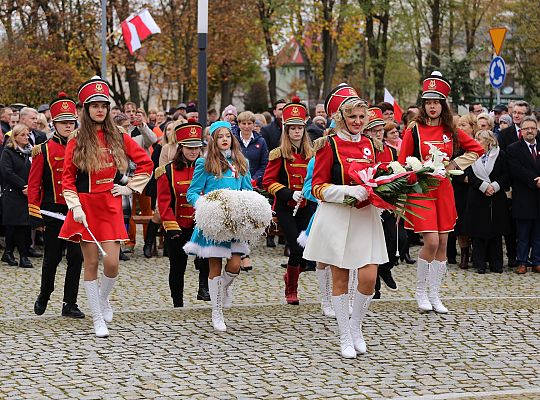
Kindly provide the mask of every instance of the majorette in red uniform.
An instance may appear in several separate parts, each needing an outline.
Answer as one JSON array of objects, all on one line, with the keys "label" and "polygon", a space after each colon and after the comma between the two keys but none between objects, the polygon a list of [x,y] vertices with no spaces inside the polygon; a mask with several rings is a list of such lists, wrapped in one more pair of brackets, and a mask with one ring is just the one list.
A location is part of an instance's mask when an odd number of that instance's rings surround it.
[{"label": "majorette in red uniform", "polygon": [[[391,271],[395,263],[398,259],[396,252],[399,242],[405,241],[406,233],[404,230],[402,220],[398,224],[395,216],[390,211],[384,210],[381,215],[387,251],[389,260],[385,263],[379,265],[374,298],[381,298],[381,278],[389,289],[394,291],[399,288],[393,277]],[[382,110],[378,107],[372,107],[368,109],[368,121],[364,133],[371,137],[374,143],[376,150],[376,160],[380,163],[387,164],[393,161],[397,161],[397,150],[389,146],[383,141],[385,123]]]},{"label": "majorette in red uniform", "polygon": [[307,164],[314,154],[305,126],[308,116],[308,110],[298,97],[294,97],[291,103],[286,104],[283,109],[283,128],[281,146],[269,152],[269,161],[263,177],[263,187],[275,197],[273,208],[280,226],[285,234],[290,251],[286,272],[284,276],[285,286],[285,297],[288,304],[298,305],[298,281],[301,269],[306,266],[306,260],[302,258],[303,249],[299,246],[297,239],[300,233],[306,229],[313,213],[313,204],[309,204],[302,196],[302,190],[307,171]]},{"label": "majorette in red uniform", "polygon": [[[312,183],[312,194],[322,202],[317,209],[304,252],[304,258],[331,265],[332,270],[333,290],[332,302],[340,331],[341,353],[344,358],[356,358],[357,352],[366,353],[366,345],[361,332],[361,324],[373,296],[377,272],[377,265],[388,261],[383,231],[378,210],[369,203],[367,192],[363,187],[354,183],[347,173],[352,162],[362,163],[367,167],[376,165],[376,153],[372,140],[361,134],[367,121],[367,104],[359,98],[355,90],[347,84],[341,84],[333,90],[327,98],[325,103],[326,113],[336,121],[335,135],[328,136],[326,144],[317,151]],[[350,270],[358,270],[358,285],[355,292],[351,319],[349,321],[349,297],[347,292]],[[357,207],[351,207],[342,203],[347,195],[358,199]]]},{"label": "majorette in red uniform", "polygon": [[[84,260],[84,276],[89,305],[92,312],[95,332],[98,337],[108,337],[108,330],[105,322],[111,322],[113,314],[108,299],[118,273],[120,242],[129,239],[123,222],[122,201],[121,195],[131,195],[133,191],[140,193],[150,178],[154,164],[143,149],[130,137],[113,124],[110,112],[109,88],[107,82],[96,76],[81,85],[78,92],[79,101],[83,106],[83,113],[80,127],[72,136],[67,145],[64,162],[62,182],[63,192],[69,211],[59,237],[81,243]],[[115,146],[123,148],[125,159],[117,158],[118,162],[126,164],[129,158],[137,165],[134,175],[125,186],[120,186],[114,183],[114,179],[120,166],[113,156],[113,151],[120,152]],[[79,147],[79,142],[86,143],[86,150],[92,154],[98,153],[101,159],[96,171],[78,166],[74,161],[74,156],[83,150],[83,146]],[[99,257],[97,245],[93,241],[89,229],[95,236],[108,254],[103,258],[104,270],[100,288],[98,288],[97,274]]]},{"label": "majorette in red uniform", "polygon": [[[455,127],[446,99],[451,89],[450,84],[437,71],[423,81],[421,110],[418,117],[405,132],[399,157],[400,163],[405,163],[407,157],[414,156],[424,161],[429,158],[430,143],[446,154],[445,159],[450,160],[456,149],[461,148],[466,152],[448,163],[447,170],[456,169],[464,170],[483,154],[484,150],[478,143],[464,132]],[[448,311],[439,298],[439,291],[447,267],[446,250],[448,232],[453,230],[457,218],[451,181],[445,176],[439,176],[440,184],[436,189],[421,197],[435,198],[432,200],[415,200],[429,209],[414,208],[414,212],[422,217],[409,216],[413,224],[406,224],[407,228],[423,233],[424,244],[419,254],[417,268],[417,284],[415,296],[421,312],[433,310],[440,313],[447,313]]]},{"label": "majorette in red uniform", "polygon": [[[155,174],[157,182],[157,203],[162,223],[166,231],[166,242],[170,264],[169,285],[174,307],[183,307],[184,277],[188,257],[182,248],[190,240],[194,226],[194,207],[187,201],[186,194],[192,180],[196,160],[200,155],[200,150],[202,146],[202,125],[196,122],[191,121],[180,125],[175,128],[176,139],[179,146],[173,161],[156,169]],[[198,299],[209,298],[208,289],[208,259],[195,258],[195,265],[199,272],[199,288]]]},{"label": "majorette in red uniform", "polygon": [[58,265],[62,259],[64,248],[66,252],[67,267],[65,276],[62,315],[74,318],[84,318],[84,314],[78,309],[77,300],[82,262],[82,254],[79,244],[63,241],[58,236],[63,223],[62,219],[52,217],[41,213],[51,212],[61,217],[67,214],[68,208],[62,193],[62,179],[64,156],[69,135],[74,131],[77,119],[75,102],[67,97],[62,91],[55,100],[50,103],[51,118],[55,128],[54,136],[44,143],[34,146],[32,153],[32,164],[28,181],[28,205],[30,218],[33,226],[44,226],[44,254],[43,259],[40,292],[34,306],[34,310],[37,315],[41,315],[45,312],[50,296],[54,290],[54,282]]}]

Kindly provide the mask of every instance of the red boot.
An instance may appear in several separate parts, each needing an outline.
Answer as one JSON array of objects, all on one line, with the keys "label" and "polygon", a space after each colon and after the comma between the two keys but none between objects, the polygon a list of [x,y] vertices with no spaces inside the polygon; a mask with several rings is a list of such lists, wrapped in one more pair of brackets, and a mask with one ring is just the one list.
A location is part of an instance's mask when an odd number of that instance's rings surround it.
[{"label": "red boot", "polygon": [[300,266],[293,266],[287,265],[287,271],[284,276],[285,286],[285,297],[288,304],[295,305],[299,305],[298,292],[298,282],[300,271]]}]

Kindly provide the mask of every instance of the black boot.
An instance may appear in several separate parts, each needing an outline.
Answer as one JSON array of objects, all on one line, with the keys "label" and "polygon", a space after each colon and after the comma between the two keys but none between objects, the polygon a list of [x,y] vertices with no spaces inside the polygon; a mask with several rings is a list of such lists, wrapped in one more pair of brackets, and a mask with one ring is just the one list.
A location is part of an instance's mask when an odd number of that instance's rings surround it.
[{"label": "black boot", "polygon": [[160,227],[160,225],[155,223],[151,220],[148,224],[146,233],[146,237],[143,249],[143,253],[146,258],[152,258],[153,247],[156,236]]},{"label": "black boot", "polygon": [[130,257],[122,250],[120,250],[119,255],[119,260],[122,261],[129,261],[130,259]]},{"label": "black boot", "polygon": [[[465,247],[467,248],[461,248],[461,256],[459,269],[468,269],[469,260],[470,252],[470,247]],[[485,270],[485,265],[483,269]]]},{"label": "black boot", "polygon": [[6,250],[3,255],[1,259],[1,261],[6,263],[11,266],[17,266],[18,264],[13,254],[13,251],[10,251]]},{"label": "black boot", "polygon": [[24,256],[21,256],[20,258],[19,267],[24,268],[33,268],[33,266],[31,262],[28,257]]},{"label": "black boot", "polygon": [[409,251],[407,251],[407,252],[403,254],[400,258],[401,258],[401,261],[405,261],[406,263],[411,265],[416,263],[416,261],[412,259],[409,253]]},{"label": "black boot", "polygon": [[208,283],[208,263],[200,259],[196,259],[196,261],[199,265],[198,264],[199,274],[199,287],[197,295],[197,300],[207,301],[211,300],[209,292]]},{"label": "black boot", "polygon": [[270,248],[275,248],[276,246],[275,241],[275,237],[273,236],[267,236],[266,241],[266,246]]},{"label": "black boot", "polygon": [[173,307],[176,308],[180,308],[184,306],[182,298],[173,298]]},{"label": "black boot", "polygon": [[34,305],[34,311],[36,315],[42,315],[45,311],[46,310],[49,299],[49,298],[41,293],[40,293]]},{"label": "black boot", "polygon": [[62,309],[62,316],[72,318],[80,319],[85,318],[85,314],[79,309],[77,304],[73,303],[64,303]]}]

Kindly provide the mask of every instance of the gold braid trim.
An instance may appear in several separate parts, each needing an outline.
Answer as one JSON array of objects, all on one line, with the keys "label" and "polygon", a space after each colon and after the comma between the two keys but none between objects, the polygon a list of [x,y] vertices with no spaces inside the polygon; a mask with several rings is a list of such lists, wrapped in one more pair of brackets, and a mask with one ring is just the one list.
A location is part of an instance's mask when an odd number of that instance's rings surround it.
[{"label": "gold braid trim", "polygon": [[281,148],[279,147],[274,149],[269,153],[269,161],[271,161],[275,159],[279,158],[282,156],[281,152]]},{"label": "gold braid trim", "polygon": [[42,144],[40,144],[33,147],[32,150],[31,156],[34,157],[42,153]]},{"label": "gold braid trim", "polygon": [[170,165],[172,161],[168,163],[163,165],[156,168],[154,172],[154,176],[156,180],[160,177],[166,172],[165,168],[169,163]]}]

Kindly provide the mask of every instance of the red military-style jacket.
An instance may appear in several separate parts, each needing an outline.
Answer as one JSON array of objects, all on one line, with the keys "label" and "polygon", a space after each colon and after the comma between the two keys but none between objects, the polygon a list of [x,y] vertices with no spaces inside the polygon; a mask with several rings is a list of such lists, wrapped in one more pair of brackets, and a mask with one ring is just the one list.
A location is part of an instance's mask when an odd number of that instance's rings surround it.
[{"label": "red military-style jacket", "polygon": [[175,169],[171,162],[156,169],[155,174],[157,181],[157,202],[159,211],[165,231],[170,231],[193,228],[194,224],[194,215],[195,211],[194,207],[187,202],[186,194],[192,180],[194,171],[194,162],[187,166],[181,170]]},{"label": "red military-style jacket", "polygon": [[42,219],[41,209],[56,212],[63,213],[67,212],[66,202],[62,193],[62,179],[64,158],[67,143],[67,139],[56,133],[51,139],[33,148],[32,157],[32,164],[28,180],[28,203],[29,213],[31,217]]},{"label": "red military-style jacket", "polygon": [[[274,208],[279,205],[286,206],[295,207],[296,203],[293,199],[293,195],[294,191],[302,191],[304,181],[307,174],[307,165],[309,161],[300,154],[299,150],[293,147],[295,151],[293,154],[294,160],[286,159],[282,156],[280,147],[272,150],[269,155],[269,161],[264,174],[262,184],[265,189],[275,197]],[[304,207],[308,204],[304,198],[300,204],[300,208]]]},{"label": "red military-style jacket", "polygon": [[376,151],[376,160],[377,162],[386,164],[389,163],[393,161],[397,161],[398,157],[397,151],[393,148],[387,145],[388,144],[383,144],[383,150],[381,151]]},{"label": "red military-style jacket", "polygon": [[[103,131],[99,130],[96,132],[101,147],[104,165],[98,171],[89,173],[78,169],[77,165],[73,161],[73,154],[77,144],[77,137],[76,135],[68,142],[62,176],[63,192],[65,197],[69,196],[68,203],[68,207],[71,198],[77,199],[78,193],[100,193],[110,191],[113,187],[115,178],[117,174],[117,167],[113,157],[111,151],[107,146]],[[153,168],[153,163],[143,149],[130,137],[125,132],[123,135],[124,149],[127,157],[136,164],[136,170],[128,185],[134,191],[141,193],[150,178]]]}]

